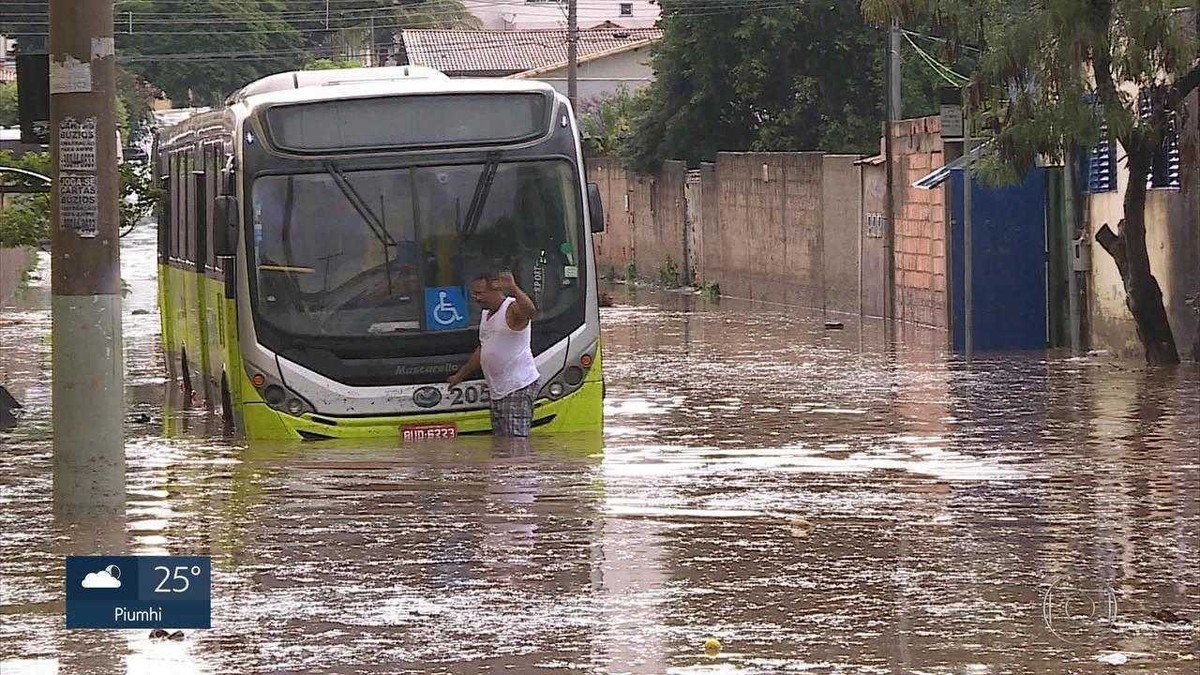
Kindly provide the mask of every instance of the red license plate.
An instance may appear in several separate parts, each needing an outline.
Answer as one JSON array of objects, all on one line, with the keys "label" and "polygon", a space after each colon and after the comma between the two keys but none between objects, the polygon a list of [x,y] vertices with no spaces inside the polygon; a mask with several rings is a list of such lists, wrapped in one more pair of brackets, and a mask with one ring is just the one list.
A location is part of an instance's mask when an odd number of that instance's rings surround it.
[{"label": "red license plate", "polygon": [[428,425],[413,425],[402,427],[401,430],[402,440],[405,442],[412,442],[439,439],[452,439],[457,437],[457,427],[452,424],[432,424]]}]

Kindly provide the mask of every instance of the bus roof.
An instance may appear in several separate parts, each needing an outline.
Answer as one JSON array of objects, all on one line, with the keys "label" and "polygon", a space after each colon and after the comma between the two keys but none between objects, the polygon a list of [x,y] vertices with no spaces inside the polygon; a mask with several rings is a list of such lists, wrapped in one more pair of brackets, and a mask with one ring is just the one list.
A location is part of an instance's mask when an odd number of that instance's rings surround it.
[{"label": "bus roof", "polygon": [[412,94],[506,92],[531,92],[554,93],[553,87],[542,82],[513,80],[498,78],[450,78],[435,69],[416,66],[395,66],[316,71],[296,71],[272,75],[250,84],[229,97],[226,104],[232,106],[241,103],[252,109],[264,105],[379,96]]}]

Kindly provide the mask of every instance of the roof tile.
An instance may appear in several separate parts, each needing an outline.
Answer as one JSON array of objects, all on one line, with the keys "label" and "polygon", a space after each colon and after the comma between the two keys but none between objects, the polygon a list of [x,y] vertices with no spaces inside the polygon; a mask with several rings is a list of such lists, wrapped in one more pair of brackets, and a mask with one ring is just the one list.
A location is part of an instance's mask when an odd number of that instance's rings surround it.
[{"label": "roof tile", "polygon": [[[563,29],[523,30],[449,30],[411,29],[402,31],[400,36],[409,64],[432,67],[449,75],[462,74],[487,74],[506,75],[562,63],[567,60],[567,31]],[[662,31],[656,28],[607,28],[578,30],[577,58],[611,50],[632,43],[661,39]]]}]

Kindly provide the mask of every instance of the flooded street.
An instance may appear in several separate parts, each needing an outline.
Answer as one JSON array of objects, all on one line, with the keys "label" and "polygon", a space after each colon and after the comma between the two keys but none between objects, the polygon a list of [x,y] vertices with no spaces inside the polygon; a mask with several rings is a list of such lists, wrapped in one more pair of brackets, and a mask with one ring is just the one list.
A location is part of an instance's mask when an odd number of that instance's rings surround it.
[{"label": "flooded street", "polygon": [[[607,398],[604,436],[535,438],[528,452],[512,452],[481,437],[401,447],[342,443],[249,444],[228,436],[202,406],[187,406],[167,382],[158,344],[153,228],[137,230],[124,245],[128,495],[124,520],[54,517],[50,429],[48,255],[28,290],[0,316],[0,379],[25,406],[23,421],[0,438],[0,670],[5,675],[53,673],[757,673],[1197,673],[1200,632],[1200,372],[1194,364],[1160,372],[1101,356],[1074,359],[1038,353],[987,356],[970,364],[943,352],[940,334],[910,335],[900,350],[885,350],[879,327],[844,316],[845,330],[825,330],[821,313],[617,286],[616,306],[603,310]],[[213,626],[175,642],[151,642],[146,631],[67,631],[63,619],[63,556],[102,553],[213,556]],[[708,636],[722,642],[719,655],[704,654]],[[1109,666],[1115,651],[1129,662]]]}]

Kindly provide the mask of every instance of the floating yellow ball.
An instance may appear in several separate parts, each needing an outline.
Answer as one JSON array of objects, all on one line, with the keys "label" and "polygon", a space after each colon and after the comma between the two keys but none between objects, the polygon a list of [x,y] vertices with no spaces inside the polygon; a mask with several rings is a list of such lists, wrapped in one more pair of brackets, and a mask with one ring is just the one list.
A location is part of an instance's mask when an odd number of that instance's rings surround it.
[{"label": "floating yellow ball", "polygon": [[714,637],[708,637],[704,643],[704,651],[710,655],[714,655],[720,651],[722,646],[719,640]]}]

